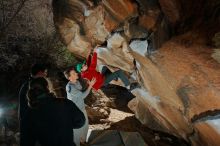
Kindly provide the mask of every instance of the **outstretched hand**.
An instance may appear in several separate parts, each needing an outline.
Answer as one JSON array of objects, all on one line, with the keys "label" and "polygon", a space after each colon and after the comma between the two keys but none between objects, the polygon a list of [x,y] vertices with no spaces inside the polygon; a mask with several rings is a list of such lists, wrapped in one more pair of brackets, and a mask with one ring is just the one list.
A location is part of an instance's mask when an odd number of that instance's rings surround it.
[{"label": "outstretched hand", "polygon": [[93,54],[93,49],[90,49],[88,54],[90,54],[88,56]]},{"label": "outstretched hand", "polygon": [[97,52],[98,48],[99,47],[102,45],[97,44],[94,49],[93,52]]},{"label": "outstretched hand", "polygon": [[[97,44],[95,47],[89,50],[89,57],[90,55],[93,56],[93,53],[96,52],[97,52],[99,46],[100,47],[102,45]],[[88,58],[88,57],[87,56],[87,58]]]},{"label": "outstretched hand", "polygon": [[88,81],[89,87],[92,87],[96,82],[96,78],[93,77],[91,81]]}]

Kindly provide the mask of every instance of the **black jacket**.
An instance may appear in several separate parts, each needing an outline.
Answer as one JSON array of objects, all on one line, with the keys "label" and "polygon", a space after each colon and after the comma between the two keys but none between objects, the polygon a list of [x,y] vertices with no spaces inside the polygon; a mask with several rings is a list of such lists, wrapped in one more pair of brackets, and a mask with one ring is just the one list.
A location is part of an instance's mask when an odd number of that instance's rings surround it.
[{"label": "black jacket", "polygon": [[26,96],[28,91],[29,85],[29,80],[25,82],[21,87],[19,93],[19,103],[18,114],[19,120],[21,120],[25,114],[27,110],[28,106],[27,96]]},{"label": "black jacket", "polygon": [[23,123],[25,125],[23,133],[23,138],[20,139],[20,145],[23,146],[34,146],[36,141],[37,141],[43,146],[76,146],[73,142],[73,129],[82,127],[85,123],[85,119],[84,115],[77,107],[73,102],[65,98],[56,98],[49,96],[48,97],[41,99],[41,104],[38,108],[34,109],[28,108],[27,112],[24,118]]}]

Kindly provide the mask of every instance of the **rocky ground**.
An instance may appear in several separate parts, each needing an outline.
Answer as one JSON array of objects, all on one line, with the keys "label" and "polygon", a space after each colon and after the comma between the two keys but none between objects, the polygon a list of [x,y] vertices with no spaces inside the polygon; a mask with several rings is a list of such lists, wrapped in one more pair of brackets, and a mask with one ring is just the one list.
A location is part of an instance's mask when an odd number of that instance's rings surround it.
[{"label": "rocky ground", "polygon": [[[88,113],[90,126],[88,127],[92,130],[96,129],[101,130],[116,130],[132,132],[139,132],[147,144],[151,146],[167,146],[178,145],[182,146],[189,145],[182,140],[175,137],[171,135],[152,130],[143,125],[137,120],[132,112],[128,109],[127,104],[131,99],[135,98],[134,95],[129,92],[124,88],[120,86],[113,85],[109,85],[109,86],[97,91],[93,91],[90,96],[86,98],[86,104],[87,104],[86,108]],[[0,134],[0,146],[18,146],[19,140],[19,131],[18,127],[17,114],[15,110],[10,110],[9,108],[7,116],[7,127],[4,127],[5,122],[4,119],[1,119],[0,126],[1,129]],[[13,107],[13,101],[8,105]]]},{"label": "rocky ground", "polygon": [[[88,104],[87,109],[88,114],[90,122],[89,124],[90,124],[89,128],[93,130],[95,129],[104,130],[104,129],[109,130],[117,130],[131,132],[138,132],[140,133],[142,137],[149,146],[174,146],[178,145],[182,146],[191,145],[184,141],[174,136],[164,133],[158,131],[154,131],[141,124],[135,117],[135,115],[128,109],[127,104],[131,99],[135,98],[134,95],[133,95],[124,88],[119,86],[110,85],[101,91],[102,90],[100,90],[96,92],[93,91],[93,95],[90,96],[90,99],[88,96],[86,103]],[[93,103],[92,101],[91,99],[93,99]]]}]

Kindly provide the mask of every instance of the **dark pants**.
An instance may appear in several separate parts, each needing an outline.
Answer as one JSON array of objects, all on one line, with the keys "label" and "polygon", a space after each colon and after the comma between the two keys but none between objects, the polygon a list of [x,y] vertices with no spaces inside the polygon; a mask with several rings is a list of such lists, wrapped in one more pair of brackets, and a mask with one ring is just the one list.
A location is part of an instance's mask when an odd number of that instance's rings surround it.
[{"label": "dark pants", "polygon": [[105,65],[102,69],[102,72],[101,72],[104,76],[105,77],[104,86],[108,84],[113,80],[118,78],[122,79],[121,80],[124,84],[126,86],[130,85],[130,83],[128,79],[122,70],[119,70],[112,73]]}]

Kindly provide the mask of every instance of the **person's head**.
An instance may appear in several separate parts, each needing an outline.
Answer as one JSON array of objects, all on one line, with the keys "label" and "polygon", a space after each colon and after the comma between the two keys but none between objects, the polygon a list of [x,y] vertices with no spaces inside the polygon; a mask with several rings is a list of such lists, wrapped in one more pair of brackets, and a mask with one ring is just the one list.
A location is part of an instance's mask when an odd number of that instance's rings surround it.
[{"label": "person's head", "polygon": [[47,69],[45,65],[41,64],[34,64],[31,69],[31,76],[34,77],[46,77],[47,75]]},{"label": "person's head", "polygon": [[88,68],[87,63],[86,65],[86,61],[82,62],[84,63],[78,63],[76,66],[76,71],[79,73],[86,71]]},{"label": "person's head", "polygon": [[78,73],[76,72],[74,68],[70,68],[64,71],[64,75],[66,78],[68,80],[72,82],[76,82],[76,81],[79,77],[78,78]]},{"label": "person's head", "polygon": [[32,107],[36,107],[38,106],[41,99],[44,98],[50,93],[48,81],[45,78],[41,77],[37,77],[39,78],[34,78],[34,79],[30,81],[29,85],[29,89],[27,93],[28,103],[29,106]]},{"label": "person's head", "polygon": [[83,64],[82,69],[81,67],[81,72],[83,72],[87,70],[88,68],[87,64]]}]

